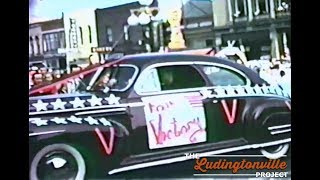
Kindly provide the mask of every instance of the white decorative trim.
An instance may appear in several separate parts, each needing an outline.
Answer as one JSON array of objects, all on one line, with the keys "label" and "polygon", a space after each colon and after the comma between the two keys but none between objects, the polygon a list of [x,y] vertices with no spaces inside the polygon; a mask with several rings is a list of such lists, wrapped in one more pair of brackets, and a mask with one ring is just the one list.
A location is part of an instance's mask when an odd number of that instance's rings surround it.
[{"label": "white decorative trim", "polygon": [[54,131],[49,131],[41,132],[31,133],[30,132],[29,137],[41,135],[51,134],[55,133],[64,132],[67,130],[56,130]]},{"label": "white decorative trim", "polygon": [[116,108],[112,109],[106,109],[100,110],[88,111],[76,113],[75,115],[86,115],[91,114],[104,113],[117,112],[126,111],[126,108]]},{"label": "white decorative trim", "polygon": [[287,129],[285,130],[273,131],[272,130],[271,135],[281,134],[284,133],[291,132],[291,129]]},{"label": "white decorative trim", "polygon": [[287,125],[282,125],[276,126],[268,127],[268,130],[283,129],[281,128],[291,127],[291,124],[285,124]]}]

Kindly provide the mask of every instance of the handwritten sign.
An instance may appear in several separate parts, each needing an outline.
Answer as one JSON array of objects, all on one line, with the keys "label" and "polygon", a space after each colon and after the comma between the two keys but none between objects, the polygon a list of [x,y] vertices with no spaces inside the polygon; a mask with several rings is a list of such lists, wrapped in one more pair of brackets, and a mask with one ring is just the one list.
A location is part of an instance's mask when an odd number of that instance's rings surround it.
[{"label": "handwritten sign", "polygon": [[165,95],[150,97],[146,97],[142,99],[146,104],[144,109],[145,113],[147,127],[149,148],[154,149],[169,147],[192,144],[196,143],[205,142],[207,138],[206,135],[206,124],[204,110],[200,94],[198,93],[184,93],[186,94]]}]

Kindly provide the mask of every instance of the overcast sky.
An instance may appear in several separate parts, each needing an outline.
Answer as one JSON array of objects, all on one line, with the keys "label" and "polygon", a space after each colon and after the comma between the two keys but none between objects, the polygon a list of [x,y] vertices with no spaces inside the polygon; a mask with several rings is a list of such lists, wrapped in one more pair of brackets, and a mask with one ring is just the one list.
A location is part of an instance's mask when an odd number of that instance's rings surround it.
[{"label": "overcast sky", "polygon": [[[77,9],[90,8],[104,8],[129,3],[139,1],[137,0],[29,0],[29,13],[31,17],[32,21],[39,21],[44,20],[61,18],[62,14],[62,12],[66,13],[76,11]],[[180,2],[183,0],[158,0],[160,8],[164,8],[171,7],[175,4]]]}]

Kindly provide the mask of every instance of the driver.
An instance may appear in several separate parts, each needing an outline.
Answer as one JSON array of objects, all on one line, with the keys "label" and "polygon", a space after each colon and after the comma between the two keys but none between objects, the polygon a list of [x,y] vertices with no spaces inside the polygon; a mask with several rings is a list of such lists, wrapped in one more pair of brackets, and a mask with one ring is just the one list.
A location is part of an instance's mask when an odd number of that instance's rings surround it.
[{"label": "driver", "polygon": [[112,73],[108,72],[106,74],[102,76],[98,83],[98,87],[102,87],[100,88],[105,89],[106,87],[111,88],[116,82],[117,81],[113,78],[111,78],[111,74]]}]

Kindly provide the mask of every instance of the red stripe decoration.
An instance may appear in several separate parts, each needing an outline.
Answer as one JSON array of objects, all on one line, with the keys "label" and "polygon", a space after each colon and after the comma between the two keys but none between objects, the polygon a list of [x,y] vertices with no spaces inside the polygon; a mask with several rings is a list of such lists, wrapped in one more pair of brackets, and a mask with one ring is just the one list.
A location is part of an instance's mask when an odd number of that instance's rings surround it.
[{"label": "red stripe decoration", "polygon": [[110,155],[112,152],[114,144],[114,136],[115,134],[114,129],[112,126],[110,129],[110,139],[108,145],[103,135],[100,130],[101,129],[95,128],[95,131],[99,138],[101,143],[102,143],[102,144],[107,155]]},{"label": "red stripe decoration", "polygon": [[203,107],[202,97],[200,96],[185,96],[185,97],[188,101],[192,107]]},{"label": "red stripe decoration", "polygon": [[236,114],[237,106],[237,101],[235,98],[232,103],[232,105],[231,114],[227,104],[226,100],[221,100],[222,105],[228,120],[229,124],[231,124],[235,123]]}]

